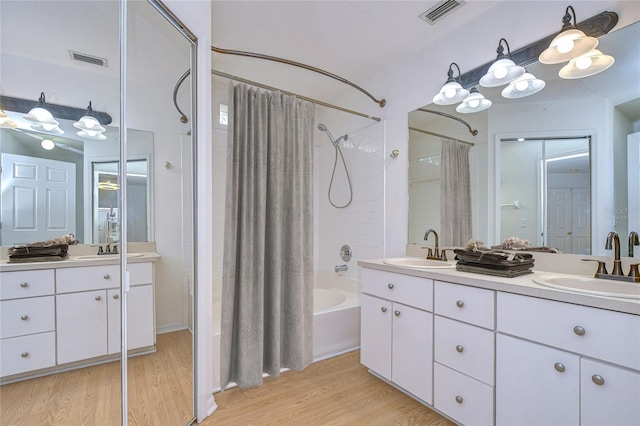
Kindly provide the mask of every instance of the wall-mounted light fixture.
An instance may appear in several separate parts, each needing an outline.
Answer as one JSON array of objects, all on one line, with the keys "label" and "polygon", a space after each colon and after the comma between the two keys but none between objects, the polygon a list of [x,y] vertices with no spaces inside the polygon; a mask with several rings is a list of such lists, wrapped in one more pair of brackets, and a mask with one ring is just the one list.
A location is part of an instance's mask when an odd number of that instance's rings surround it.
[{"label": "wall-mounted light fixture", "polygon": [[[498,87],[509,83],[519,78],[525,73],[525,69],[521,66],[515,64],[511,58],[511,54],[509,45],[505,38],[501,38],[496,51],[497,53],[497,57],[494,63],[489,68],[484,76],[480,79],[479,84],[485,87]],[[507,56],[504,53],[503,41],[507,49]]]},{"label": "wall-mounted light fixture", "polygon": [[505,87],[501,93],[503,97],[511,99],[521,98],[532,95],[542,90],[546,84],[543,80],[537,78],[531,73],[526,72],[522,76]]},{"label": "wall-mounted light fixture", "polygon": [[599,49],[593,49],[584,55],[573,59],[559,71],[559,77],[567,79],[574,79],[586,77],[599,73],[609,68],[616,61],[612,56],[603,54]]},{"label": "wall-mounted light fixture", "polygon": [[52,113],[47,109],[44,92],[41,92],[37,105],[30,109],[28,113],[23,115],[23,119],[34,122],[31,126],[32,129],[43,132],[60,135],[64,133],[59,127],[59,122],[53,118]]},{"label": "wall-mounted light fixture", "polygon": [[104,140],[107,138],[103,134],[106,129],[100,125],[100,123],[94,115],[91,101],[90,101],[86,112],[78,121],[73,123],[73,126],[81,130],[76,134],[83,138],[97,140]]},{"label": "wall-mounted light fixture", "polygon": [[539,57],[539,61],[544,64],[555,64],[569,61],[587,53],[596,47],[599,42],[595,37],[590,37],[576,27],[576,22],[575,11],[572,6],[568,6],[562,19],[563,25],[560,33],[553,39],[548,48],[543,51]]},{"label": "wall-mounted light fixture", "polygon": [[488,108],[492,105],[492,101],[486,99],[475,87],[471,89],[470,94],[461,104],[456,107],[456,111],[460,113],[473,113],[482,111]]},{"label": "wall-mounted light fixture", "polygon": [[13,120],[9,119],[7,115],[4,111],[0,109],[0,128],[15,128],[18,126],[17,125]]},{"label": "wall-mounted light fixture", "polygon": [[460,76],[460,69],[455,62],[450,64],[448,72],[448,78],[446,82],[442,87],[437,95],[434,96],[433,101],[435,104],[442,105],[451,105],[462,101],[469,95],[469,91],[463,88],[459,82],[453,76],[453,66],[455,65],[458,71],[458,79]]}]

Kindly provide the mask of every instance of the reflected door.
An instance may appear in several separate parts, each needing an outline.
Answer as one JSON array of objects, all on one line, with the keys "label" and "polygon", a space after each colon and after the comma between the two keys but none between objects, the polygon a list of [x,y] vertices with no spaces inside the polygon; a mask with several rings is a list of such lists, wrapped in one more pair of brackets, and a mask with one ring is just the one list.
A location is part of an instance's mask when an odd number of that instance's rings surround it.
[{"label": "reflected door", "polygon": [[75,234],[75,195],[76,191],[75,174],[75,164],[66,162],[13,154],[2,153],[2,214],[1,241],[2,245],[10,245],[40,241],[57,237],[66,234]]}]

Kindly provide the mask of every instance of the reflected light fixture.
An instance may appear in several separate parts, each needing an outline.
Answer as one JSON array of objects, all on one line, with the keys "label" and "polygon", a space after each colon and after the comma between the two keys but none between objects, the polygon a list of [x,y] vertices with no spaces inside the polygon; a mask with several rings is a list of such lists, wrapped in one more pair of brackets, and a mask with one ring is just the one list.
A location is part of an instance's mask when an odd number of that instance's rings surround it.
[{"label": "reflected light fixture", "polygon": [[476,87],[473,87],[470,92],[469,96],[459,105],[456,107],[456,111],[460,113],[473,113],[477,112],[482,111],[488,108],[492,105],[492,101],[487,99],[478,91]]},{"label": "reflected light fixture", "polygon": [[584,55],[583,55],[573,59],[559,71],[559,77],[566,79],[576,79],[586,77],[597,74],[607,69],[616,61],[612,56],[603,54],[602,52],[597,49],[593,49]]},{"label": "reflected light fixture", "polygon": [[98,182],[98,189],[112,191],[118,190],[119,189],[119,185],[115,182],[110,181],[107,177],[107,180]]},{"label": "reflected light fixture", "polygon": [[[525,73],[525,69],[521,66],[515,64],[511,58],[511,54],[509,45],[505,38],[501,38],[497,50],[497,57],[494,63],[489,68],[485,75],[479,79],[479,84],[485,87],[498,87],[509,83],[519,78]],[[503,41],[507,48],[507,56],[504,53]]]},{"label": "reflected light fixture", "polygon": [[102,133],[106,130],[100,123],[93,113],[92,104],[89,100],[89,104],[85,115],[81,117],[78,121],[73,123],[73,126],[80,130],[77,134],[79,136],[88,139],[100,140],[104,140],[107,138]]},{"label": "reflected light fixture", "polygon": [[537,78],[531,73],[526,72],[522,76],[505,87],[501,93],[503,97],[511,99],[521,98],[532,95],[542,90],[546,84],[543,80]]},{"label": "reflected light fixture", "polygon": [[[442,87],[437,95],[433,97],[433,102],[438,105],[451,105],[462,101],[469,95],[469,91],[463,88],[459,81],[460,75],[460,70],[457,64],[455,62],[450,64],[448,72],[448,78],[446,82]],[[454,64],[458,71],[458,80],[454,79],[453,74],[453,68]]]},{"label": "reflected light fixture", "polygon": [[12,120],[8,118],[7,114],[4,111],[0,109],[0,128],[17,128],[17,124]]},{"label": "reflected light fixture", "polygon": [[24,119],[35,122],[30,126],[35,130],[60,135],[64,133],[58,126],[59,122],[54,119],[50,111],[46,107],[45,100],[45,96],[43,92],[41,92],[37,106],[31,109],[28,113],[23,115]]},{"label": "reflected light fixture", "polygon": [[48,139],[43,139],[41,142],[41,147],[46,150],[53,150],[55,146],[55,144],[52,140]]},{"label": "reflected light fixture", "polygon": [[[563,17],[563,25],[560,33],[551,41],[550,46],[541,53],[539,57],[539,62],[546,64],[556,64],[569,61],[585,54],[598,46],[598,39],[586,35],[580,30],[576,26],[577,21],[575,15],[575,11],[572,6],[568,6]],[[573,24],[570,22],[573,17]]]}]

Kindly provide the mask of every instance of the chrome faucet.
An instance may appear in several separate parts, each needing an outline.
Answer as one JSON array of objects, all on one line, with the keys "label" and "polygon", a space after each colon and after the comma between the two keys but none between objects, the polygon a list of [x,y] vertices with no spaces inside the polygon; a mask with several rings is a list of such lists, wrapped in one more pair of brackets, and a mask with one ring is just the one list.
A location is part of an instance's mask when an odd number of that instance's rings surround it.
[{"label": "chrome faucet", "polygon": [[640,244],[638,233],[632,230],[629,234],[628,247],[628,256],[633,258],[634,254],[634,246],[639,246]]},{"label": "chrome faucet", "polygon": [[[640,277],[639,264],[631,264],[629,274],[625,275],[622,268],[620,253],[620,240],[618,234],[612,231],[607,236],[605,244],[605,249],[610,251],[613,247],[614,252],[613,269],[612,273],[608,274],[605,266],[605,262],[592,259],[582,259],[587,260],[596,261],[598,264],[598,268],[594,276],[597,278],[610,279],[614,280],[635,282],[640,283]],[[630,235],[630,247],[634,246],[631,244],[632,236]]]},{"label": "chrome faucet", "polygon": [[348,266],[345,264],[341,265],[336,265],[334,269],[334,270],[336,273],[340,272],[344,272],[348,270]]},{"label": "chrome faucet", "polygon": [[441,260],[446,261],[446,254],[444,249],[440,253],[439,244],[439,240],[437,232],[433,229],[429,228],[425,233],[424,240],[427,241],[430,234],[433,233],[435,237],[435,246],[433,250],[430,247],[428,250],[427,259],[436,260]]}]

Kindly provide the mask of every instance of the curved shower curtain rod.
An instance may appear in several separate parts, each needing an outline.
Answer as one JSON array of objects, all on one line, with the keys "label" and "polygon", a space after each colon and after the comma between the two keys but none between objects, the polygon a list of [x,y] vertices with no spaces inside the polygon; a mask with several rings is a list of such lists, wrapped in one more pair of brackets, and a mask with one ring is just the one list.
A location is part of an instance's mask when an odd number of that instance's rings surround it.
[{"label": "curved shower curtain rod", "polygon": [[424,108],[419,108],[418,111],[434,114],[446,117],[457,121],[465,125],[468,129],[471,134],[471,135],[475,136],[478,134],[478,130],[474,129],[465,121],[457,117],[447,113],[437,111]]},{"label": "curved shower curtain rod", "polygon": [[250,52],[224,49],[213,46],[211,46],[211,50],[216,53],[227,54],[249,57],[267,60],[286,64],[309,70],[326,76],[353,87],[361,92],[371,99],[381,107],[386,105],[386,99],[378,100],[366,90],[352,82],[342,77],[319,68],[291,60],[273,56]]}]

